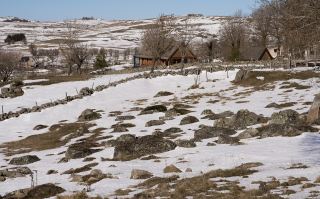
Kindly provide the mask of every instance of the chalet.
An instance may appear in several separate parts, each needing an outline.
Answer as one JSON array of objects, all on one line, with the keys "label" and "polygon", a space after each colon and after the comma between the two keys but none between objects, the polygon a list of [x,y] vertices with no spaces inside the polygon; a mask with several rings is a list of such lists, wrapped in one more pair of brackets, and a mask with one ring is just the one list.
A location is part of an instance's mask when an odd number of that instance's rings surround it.
[{"label": "chalet", "polygon": [[278,48],[265,48],[257,47],[253,47],[248,50],[242,54],[242,59],[245,61],[268,61],[273,60],[277,57],[278,53]]},{"label": "chalet", "polygon": [[[174,48],[162,57],[161,56],[160,63],[162,65],[166,65],[166,66],[175,64],[180,63],[181,63],[182,59],[182,53],[180,48],[176,47]],[[152,56],[136,55],[134,57],[134,67],[143,67],[152,66],[154,63],[153,57]],[[197,58],[193,52],[192,53],[191,49],[188,49],[185,58],[185,63],[192,63],[196,61],[198,59]]]}]

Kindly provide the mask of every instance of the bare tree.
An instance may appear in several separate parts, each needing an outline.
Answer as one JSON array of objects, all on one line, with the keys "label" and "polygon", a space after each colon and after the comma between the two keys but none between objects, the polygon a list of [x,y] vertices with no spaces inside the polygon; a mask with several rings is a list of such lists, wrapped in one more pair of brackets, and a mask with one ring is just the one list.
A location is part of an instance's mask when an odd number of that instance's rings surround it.
[{"label": "bare tree", "polygon": [[60,44],[60,48],[63,56],[69,68],[68,72],[69,76],[72,72],[72,67],[75,65],[78,73],[81,73],[82,66],[88,61],[91,55],[90,51],[87,45],[82,43],[79,39],[79,35],[82,30],[81,26],[74,23],[65,23],[67,30],[64,35],[62,41],[64,41]]},{"label": "bare tree", "polygon": [[154,71],[155,67],[155,66],[167,52],[173,48],[175,44],[175,41],[173,31],[174,33],[175,20],[174,16],[170,15],[170,16],[161,15],[156,21],[147,28],[145,30],[142,37],[142,49],[143,53],[152,57],[153,61],[153,65],[151,71],[152,72]]},{"label": "bare tree", "polygon": [[190,16],[187,16],[187,17],[184,21],[181,27],[182,28],[178,30],[177,28],[176,33],[176,40],[178,44],[179,49],[181,53],[181,59],[182,71],[184,68],[184,63],[187,61],[185,60],[191,45],[192,40],[194,39],[195,33],[195,26],[191,24],[190,20]]},{"label": "bare tree", "polygon": [[269,38],[271,34],[271,27],[272,19],[271,15],[272,11],[271,12],[271,7],[264,3],[262,5],[253,11],[252,16],[254,28],[254,34],[257,36],[259,45],[265,47],[267,47],[269,43]]},{"label": "bare tree", "polygon": [[20,68],[19,66],[20,56],[18,53],[10,52],[6,52],[0,51],[0,77],[2,81],[3,82],[7,82],[14,71]]},{"label": "bare tree", "polygon": [[224,53],[230,60],[235,61],[240,59],[241,57],[241,49],[243,46],[244,41],[246,37],[246,25],[245,20],[241,12],[242,11],[237,11],[235,15],[229,20],[224,24],[222,26],[220,30],[220,41],[222,42],[222,46],[225,46]]},{"label": "bare tree", "polygon": [[45,51],[46,55],[50,61],[51,66],[54,66],[56,61],[57,61],[59,54],[59,49],[49,49]]},{"label": "bare tree", "polygon": [[43,59],[42,61],[41,56],[42,56],[40,50],[39,51],[38,46],[33,43],[32,42],[29,46],[29,52],[31,53],[33,62],[34,62],[35,66],[35,67],[39,67],[42,66],[43,62]]}]

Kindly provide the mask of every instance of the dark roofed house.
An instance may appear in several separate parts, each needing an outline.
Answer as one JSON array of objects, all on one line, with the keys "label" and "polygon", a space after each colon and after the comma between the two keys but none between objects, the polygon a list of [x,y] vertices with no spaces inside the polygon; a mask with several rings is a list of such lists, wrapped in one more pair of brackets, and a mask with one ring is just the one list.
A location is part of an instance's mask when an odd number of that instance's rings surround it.
[{"label": "dark roofed house", "polygon": [[[162,58],[161,56],[160,63],[162,65],[171,65],[179,63],[181,63],[182,59],[182,56],[181,49],[177,47],[174,48],[163,56]],[[151,56],[138,55],[134,56],[134,67],[143,67],[152,66],[154,63],[153,57]],[[185,58],[185,63],[192,63],[196,61],[198,59],[197,58],[191,50],[192,49],[188,49]]]},{"label": "dark roofed house", "polygon": [[249,51],[248,49],[244,54],[243,52],[242,59],[245,61],[267,61],[272,60],[276,58],[278,53],[277,52],[277,48],[271,48],[255,47],[251,47]]},{"label": "dark roofed house", "polygon": [[29,68],[33,66],[33,60],[28,56],[23,56],[22,58],[21,56],[20,62],[21,66],[25,68]]}]

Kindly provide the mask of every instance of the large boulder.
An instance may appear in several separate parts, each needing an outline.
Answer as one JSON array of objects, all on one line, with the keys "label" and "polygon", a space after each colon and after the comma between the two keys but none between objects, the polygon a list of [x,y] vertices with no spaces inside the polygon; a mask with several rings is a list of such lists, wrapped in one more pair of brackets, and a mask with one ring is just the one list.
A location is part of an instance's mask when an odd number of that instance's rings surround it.
[{"label": "large boulder", "polygon": [[195,118],[197,117],[191,116],[187,116],[185,117],[180,121],[180,125],[185,125],[199,122],[199,119]]},{"label": "large boulder", "polygon": [[251,71],[247,70],[244,70],[242,69],[238,71],[234,80],[235,83],[240,82],[244,80],[250,79],[249,78],[253,75]]},{"label": "large boulder", "polygon": [[37,186],[33,188],[17,190],[9,193],[2,197],[4,199],[37,199],[50,198],[56,196],[61,193],[65,192],[66,191],[62,188],[53,184],[49,183],[50,184],[45,184]]},{"label": "large boulder", "polygon": [[262,138],[272,137],[281,136],[288,137],[292,137],[300,135],[305,132],[318,132],[318,129],[314,128],[310,126],[296,126],[289,124],[271,124],[267,125],[256,129],[259,131],[258,135]]},{"label": "large boulder", "polygon": [[298,125],[302,123],[299,113],[293,110],[289,109],[287,110],[286,110],[275,113],[272,114],[270,122],[272,124],[285,124]]},{"label": "large boulder", "polygon": [[12,168],[8,169],[0,170],[0,178],[1,176],[4,180],[3,181],[7,178],[11,178],[24,177],[24,176],[32,174],[32,171],[27,167],[15,167],[17,168]]},{"label": "large boulder", "polygon": [[320,124],[320,94],[317,94],[314,99],[313,103],[308,113],[307,118],[307,122],[310,124],[317,123],[315,124]]},{"label": "large boulder", "polygon": [[228,128],[234,129],[237,130],[245,129],[248,126],[254,125],[262,122],[266,122],[266,119],[261,116],[258,115],[245,109],[246,110],[239,110],[236,114],[229,118],[222,118],[217,120],[214,125],[215,127]]},{"label": "large boulder", "polygon": [[25,155],[27,156],[16,157],[11,159],[9,163],[9,164],[16,165],[23,165],[30,164],[41,160],[36,156],[34,155]]},{"label": "large boulder", "polygon": [[192,140],[184,140],[178,139],[180,140],[176,140],[175,143],[177,146],[185,148],[192,148],[196,147],[196,143]]},{"label": "large boulder", "polygon": [[24,94],[24,90],[23,92],[22,87],[18,86],[14,86],[10,85],[12,86],[8,87],[1,88],[1,96],[4,98],[14,98],[20,96],[22,96]]},{"label": "large boulder", "polygon": [[194,134],[194,138],[195,140],[200,141],[204,139],[210,139],[208,138],[218,137],[220,135],[233,135],[237,133],[235,130],[231,129],[224,128],[218,127],[202,126],[200,129],[196,130]]},{"label": "large boulder", "polygon": [[92,109],[88,109],[84,110],[78,118],[79,121],[90,121],[95,120],[101,118],[101,114],[97,112]]},{"label": "large boulder", "polygon": [[138,158],[146,155],[150,155],[158,153],[162,153],[168,151],[176,149],[176,145],[173,141],[167,140],[159,136],[152,135],[148,135],[142,137],[136,138],[132,135],[131,137],[127,136],[128,141],[117,141],[115,145],[116,145],[114,151],[114,160],[126,161]]},{"label": "large boulder", "polygon": [[65,158],[68,159],[77,159],[86,157],[94,153],[101,151],[101,149],[94,149],[94,147],[98,147],[96,145],[92,143],[82,142],[80,143],[76,143],[69,146],[65,154]]}]

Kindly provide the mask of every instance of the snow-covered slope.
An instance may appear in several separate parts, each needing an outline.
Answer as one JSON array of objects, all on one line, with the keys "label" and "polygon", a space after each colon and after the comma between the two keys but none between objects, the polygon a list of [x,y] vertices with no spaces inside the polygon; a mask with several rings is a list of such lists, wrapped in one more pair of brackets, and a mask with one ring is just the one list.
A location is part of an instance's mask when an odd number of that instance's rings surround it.
[{"label": "snow-covered slope", "polygon": [[[76,23],[84,25],[84,28],[80,36],[82,41],[93,47],[102,47],[122,50],[128,48],[134,48],[139,45],[141,34],[145,26],[146,26],[154,21],[154,19],[140,20],[118,20],[110,21],[97,19],[95,20],[77,20]],[[0,46],[4,44],[4,40],[8,34],[19,33],[25,33],[29,44],[30,43],[34,42],[44,48],[57,47],[62,34],[66,29],[63,22],[30,22],[26,23],[18,22],[2,22],[7,18],[1,18],[0,23]],[[216,17],[192,16],[190,19],[190,23],[195,27],[195,38],[204,38],[210,34],[215,34],[218,32],[220,25],[229,17]],[[17,48],[27,49],[27,46],[21,45],[16,45],[6,46],[4,47],[13,49]],[[177,17],[178,24],[183,25],[186,17]]]}]

